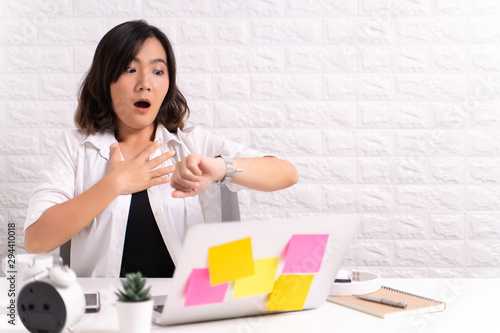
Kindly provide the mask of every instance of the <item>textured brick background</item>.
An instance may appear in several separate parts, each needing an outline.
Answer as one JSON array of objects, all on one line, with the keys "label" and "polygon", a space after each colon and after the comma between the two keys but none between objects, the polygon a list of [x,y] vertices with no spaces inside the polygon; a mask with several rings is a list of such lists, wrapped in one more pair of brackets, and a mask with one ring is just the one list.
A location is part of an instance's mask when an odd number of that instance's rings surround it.
[{"label": "textured brick background", "polygon": [[500,277],[500,2],[489,0],[109,0],[1,0],[0,11],[0,256],[6,255],[7,222],[17,224],[18,251],[22,252],[22,231],[27,203],[39,171],[61,130],[72,126],[77,86],[88,67],[98,40],[114,25],[130,19],[144,18],[163,29],[173,42],[179,65],[179,84],[192,109],[191,122],[248,145],[287,158],[298,167],[301,182],[290,189],[274,193],[241,193],[243,219],[324,215],[335,213],[361,214],[362,225],[345,262],[346,267],[366,268],[388,277]]}]

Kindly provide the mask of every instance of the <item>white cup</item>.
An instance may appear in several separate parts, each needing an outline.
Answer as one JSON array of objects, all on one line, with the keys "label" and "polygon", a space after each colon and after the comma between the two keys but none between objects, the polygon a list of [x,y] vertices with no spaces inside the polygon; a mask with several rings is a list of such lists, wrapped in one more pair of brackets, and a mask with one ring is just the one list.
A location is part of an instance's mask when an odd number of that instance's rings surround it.
[{"label": "white cup", "polygon": [[2,270],[7,277],[10,275],[18,275],[22,271],[28,267],[37,266],[45,268],[50,268],[54,266],[55,256],[48,254],[17,254],[17,255],[4,258],[2,261]]}]

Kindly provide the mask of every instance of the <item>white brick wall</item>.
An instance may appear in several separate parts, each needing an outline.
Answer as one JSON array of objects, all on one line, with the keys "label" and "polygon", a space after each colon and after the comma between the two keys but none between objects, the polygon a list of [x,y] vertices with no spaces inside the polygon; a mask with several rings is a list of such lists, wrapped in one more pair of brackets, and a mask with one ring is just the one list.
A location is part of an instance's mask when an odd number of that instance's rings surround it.
[{"label": "white brick wall", "polygon": [[[324,215],[334,213],[358,213],[363,223],[345,261],[346,267],[366,268],[386,276],[459,277],[487,277],[500,275],[500,2],[483,0],[335,0],[329,1],[291,0],[1,0],[0,13],[0,244],[6,244],[7,222],[17,223],[18,251],[22,251],[22,230],[28,198],[40,170],[61,130],[72,126],[78,84],[90,64],[97,42],[112,26],[130,19],[144,18],[168,33],[178,57],[179,83],[192,108],[191,123],[209,128],[222,135],[293,161],[300,173],[300,182],[295,187],[275,193],[248,192],[240,194],[243,219]],[[6,255],[6,246],[0,245],[0,257]]]}]

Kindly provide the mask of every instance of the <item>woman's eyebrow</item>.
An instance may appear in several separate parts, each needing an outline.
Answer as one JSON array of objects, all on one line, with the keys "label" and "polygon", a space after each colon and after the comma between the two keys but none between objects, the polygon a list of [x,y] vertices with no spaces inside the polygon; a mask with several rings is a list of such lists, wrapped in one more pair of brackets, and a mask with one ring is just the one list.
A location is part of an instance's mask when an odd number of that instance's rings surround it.
[{"label": "woman's eyebrow", "polygon": [[[151,64],[162,63],[166,65],[167,65],[166,61],[164,59],[160,58],[155,58],[157,59],[152,59],[149,63]],[[140,59],[136,58],[133,58],[131,62],[134,62],[141,63]]]},{"label": "woman's eyebrow", "polygon": [[161,58],[156,58],[158,59],[154,59],[150,61],[150,64],[162,63],[166,65],[167,65],[166,61],[165,60]]}]

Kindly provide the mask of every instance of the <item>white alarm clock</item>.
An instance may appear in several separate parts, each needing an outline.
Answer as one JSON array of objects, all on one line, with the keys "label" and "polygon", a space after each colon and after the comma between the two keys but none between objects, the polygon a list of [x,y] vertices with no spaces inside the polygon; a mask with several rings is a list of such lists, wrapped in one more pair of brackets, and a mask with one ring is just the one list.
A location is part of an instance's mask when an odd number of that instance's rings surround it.
[{"label": "white alarm clock", "polygon": [[18,294],[17,302],[18,314],[24,326],[32,333],[39,332],[55,332],[72,331],[76,325],[85,313],[85,298],[83,290],[77,281],[75,272],[67,266],[44,267],[36,264],[35,259],[33,265],[20,272],[20,291]]}]

